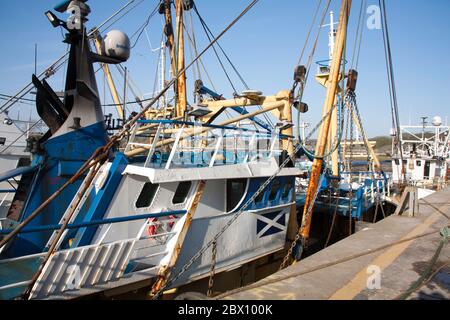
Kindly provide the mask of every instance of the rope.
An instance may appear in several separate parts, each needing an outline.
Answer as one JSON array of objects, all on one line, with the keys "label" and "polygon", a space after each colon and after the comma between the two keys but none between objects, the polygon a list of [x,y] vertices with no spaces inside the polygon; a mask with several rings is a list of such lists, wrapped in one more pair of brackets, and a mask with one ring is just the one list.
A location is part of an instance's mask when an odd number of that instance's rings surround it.
[{"label": "rope", "polygon": [[[237,96],[237,91],[222,61],[221,60],[219,55],[214,45],[212,48],[219,63],[221,67],[221,68],[225,75],[229,83],[233,90],[233,95]],[[195,9],[195,5],[194,8],[194,10],[197,14],[199,18],[206,35],[209,41],[211,42],[211,38],[204,24],[204,22],[203,20]]]},{"label": "rope", "polygon": [[336,201],[334,213],[332,218],[332,222],[330,228],[324,247],[325,248],[327,247],[331,238],[332,232],[334,228],[335,222],[337,215],[337,211],[339,203],[339,193]]},{"label": "rope", "polygon": [[[312,22],[309,29],[303,46],[298,60],[297,65],[300,65],[305,51],[313,28],[320,8],[322,3],[322,0],[320,0],[317,5]],[[321,22],[320,26],[324,23],[322,22]]]},{"label": "rope", "polygon": [[[68,60],[69,52],[67,52],[58,59],[41,73],[36,76],[40,79],[42,78],[47,79],[58,71],[64,64]],[[18,99],[22,98],[31,91],[34,87],[33,83],[31,82],[20,90],[10,99],[0,106],[0,113],[4,113],[16,103]],[[95,28],[88,33],[88,36],[91,36],[105,26],[109,22],[123,11],[129,6],[137,0],[131,0],[123,6],[111,16],[108,18],[96,28]],[[121,16],[112,22],[106,28],[108,28],[114,24],[144,1],[140,0],[137,4],[127,11]]]},{"label": "rope", "polygon": [[[308,81],[310,71],[312,63],[312,60],[316,50],[320,33],[321,26],[323,25],[329,7],[331,3],[331,0],[328,0],[324,9],[313,46],[309,55],[308,60],[306,66],[306,70],[307,70],[304,82],[301,85],[295,98],[302,102],[304,90]],[[300,110],[297,110],[297,134],[300,144],[302,141],[300,134],[300,124],[301,114]],[[304,144],[303,148],[306,152],[306,145]]]},{"label": "rope", "polygon": [[153,104],[157,102],[162,95],[168,90],[181,75],[184,72],[189,68],[220,38],[254,6],[259,0],[253,0],[217,37],[209,44],[208,44],[196,58],[182,70],[180,70],[177,74],[156,97],[154,97],[150,103],[137,114],[128,122],[124,126],[122,130],[111,137],[110,141],[104,146],[97,149],[93,154],[82,166],[72,178],[70,179],[46,200],[32,213],[11,232],[0,241],[0,248],[4,246],[7,243],[16,235],[32,220],[41,213],[43,209],[80,176],[98,162],[102,160],[102,156],[98,156],[107,153],[112,148],[114,144],[122,139],[129,131],[132,125],[141,118],[144,114]]},{"label": "rope", "polygon": [[[222,47],[218,41],[217,45],[220,50],[228,62],[235,73],[242,83],[244,87],[245,87],[248,91],[249,87],[247,83],[239,72],[237,68],[233,63],[226,52],[225,51]],[[194,4],[194,11],[197,15],[208,38],[209,38],[208,34],[208,32],[211,37],[214,37],[214,35],[210,28],[208,26],[206,22],[202,17],[199,12],[196,4]],[[273,127],[273,123],[270,118],[266,113],[261,114],[269,124]],[[261,106],[258,106],[258,109],[262,110]],[[236,95],[237,95],[236,90],[234,90]],[[244,109],[246,109],[245,106]]]},{"label": "rope", "polygon": [[[36,282],[39,278],[45,268],[58,248],[60,239],[65,235],[64,231],[65,231],[79,204],[82,200],[84,195],[87,191],[90,185],[95,177],[101,166],[100,160],[98,161],[85,179],[84,186],[81,191],[77,193],[78,198],[75,203],[72,207],[71,211],[68,216],[63,219],[63,222],[59,230],[56,231],[55,237],[51,243],[46,254],[37,271],[34,275],[23,294],[22,295],[22,299],[29,299],[32,290]],[[107,159],[107,153],[104,153],[102,157],[103,159]]]},{"label": "rope", "polygon": [[[223,234],[239,217],[247,208],[258,196],[273,180],[288,163],[293,160],[288,156],[279,166],[274,174],[265,181],[252,196],[243,205],[240,210],[235,213],[233,217],[229,219],[222,229],[205,245],[186,263],[174,277],[168,279],[168,281],[161,287],[159,291],[155,293],[152,299],[156,299],[159,298],[163,291],[173,283],[191,267],[193,263],[201,257],[206,251],[210,247],[220,238]],[[294,150],[293,154],[295,154],[302,148],[302,144],[297,144]],[[300,237],[300,235],[298,232],[296,238],[293,242],[291,246],[291,251]],[[329,112],[322,118],[318,125],[319,127],[321,122],[323,122],[326,117],[328,117],[333,108],[331,108]],[[318,188],[315,194],[315,198],[316,197],[320,189]],[[312,210],[312,206],[310,206],[310,211]],[[321,175],[322,179],[325,176]]]},{"label": "rope", "polygon": [[367,0],[362,0],[361,3],[358,21],[357,29],[353,51],[352,58],[352,63],[351,67],[353,70],[353,68],[357,69],[359,60],[361,45],[362,41],[362,37],[364,29],[363,25],[364,17],[363,10],[366,6],[366,4]]},{"label": "rope", "polygon": [[399,131],[400,129],[399,116],[397,99],[395,83],[391,50],[388,29],[386,9],[384,0],[378,0],[382,13],[381,18],[383,25],[382,32],[383,30],[383,38],[387,73],[389,85],[389,91],[391,107],[392,123],[395,130],[396,136],[396,142],[401,160],[402,170],[402,182],[405,178],[404,173],[405,172],[404,168],[403,157],[402,144]]},{"label": "rope", "polygon": [[158,11],[161,1],[159,1],[159,2],[154,9],[149,15],[147,19],[140,29],[139,29],[131,36],[131,40],[136,34],[138,34],[136,39],[134,43],[130,48],[131,49],[133,49],[137,44],[146,27],[147,27],[151,19]]},{"label": "rope", "polygon": [[242,288],[238,288],[224,293],[215,297],[215,299],[221,299],[228,296],[241,292],[246,291],[275,283],[292,278],[307,274],[323,269],[340,264],[346,262],[387,249],[396,245],[426,237],[432,235],[436,235],[437,229],[429,232],[419,235],[407,238],[391,243],[377,247],[377,248],[368,250],[326,263],[304,270],[273,278],[274,279],[267,279],[250,285]]}]

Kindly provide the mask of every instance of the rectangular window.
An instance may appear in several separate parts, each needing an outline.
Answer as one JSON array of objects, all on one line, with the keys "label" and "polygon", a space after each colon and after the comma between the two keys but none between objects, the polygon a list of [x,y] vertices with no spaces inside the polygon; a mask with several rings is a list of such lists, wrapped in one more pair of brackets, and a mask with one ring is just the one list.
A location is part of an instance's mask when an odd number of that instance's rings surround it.
[{"label": "rectangular window", "polygon": [[234,209],[245,195],[245,192],[247,184],[247,179],[231,179],[227,180],[227,194],[226,198],[227,202],[227,212],[228,212]]},{"label": "rectangular window", "polygon": [[192,183],[191,181],[186,181],[180,183],[177,188],[174,196],[172,202],[174,204],[180,204],[185,202],[191,187]]},{"label": "rectangular window", "polygon": [[135,204],[136,208],[148,208],[151,204],[158,188],[160,186],[157,184],[153,184],[150,182],[148,182],[144,184],[144,185]]}]

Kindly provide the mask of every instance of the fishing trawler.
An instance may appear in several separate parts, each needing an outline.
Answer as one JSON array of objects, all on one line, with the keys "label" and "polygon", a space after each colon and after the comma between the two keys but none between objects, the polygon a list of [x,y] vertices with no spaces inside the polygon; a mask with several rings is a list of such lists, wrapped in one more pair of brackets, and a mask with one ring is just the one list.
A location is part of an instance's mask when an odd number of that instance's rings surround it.
[{"label": "fishing trawler", "polygon": [[[33,159],[30,165],[4,175],[21,176],[19,185],[21,192],[14,195],[17,205],[8,211],[6,228],[2,227],[0,245],[0,299],[72,299],[117,289],[124,292],[147,287],[151,298],[158,298],[169,290],[234,269],[277,252],[286,253],[286,245],[291,243],[282,264],[302,256],[299,247],[307,244],[313,207],[318,208],[327,192],[339,202],[334,206],[351,221],[362,217],[364,210],[360,207],[369,199],[372,205],[386,192],[385,178],[377,166],[376,157],[370,158],[374,168],[366,175],[358,175],[338,164],[342,133],[335,118],[345,109],[357,111],[354,95],[357,72],[341,70],[351,1],[343,1],[340,14],[332,56],[316,78],[327,90],[317,144],[314,152],[307,149],[303,141],[296,141],[293,132],[293,112],[306,113],[308,108],[301,98],[309,68],[300,65],[295,68],[293,89],[266,96],[261,91],[248,89],[230,99],[212,90],[200,80],[195,81],[195,100],[189,105],[186,92],[186,70],[225,33],[218,35],[190,64],[185,65],[184,52],[183,11],[196,9],[193,1],[175,0],[176,27],[172,27],[172,0],[160,1],[155,11],[165,16],[165,44],[169,50],[172,79],[161,79],[161,89],[137,112],[128,119],[124,116],[126,100],[121,101],[108,70],[108,65],[120,65],[130,58],[130,39],[122,32],[114,30],[101,37],[98,27],[87,33],[86,24],[90,9],[86,0],[64,2],[55,8],[58,13],[70,12],[69,21],[62,21],[50,10],[46,14],[52,26],[66,28],[65,41],[69,46],[64,96],[62,101],[43,77],[34,74],[31,81],[37,92],[36,103],[37,112],[49,129],[45,135],[32,141]],[[112,125],[102,111],[93,65],[100,62],[109,85],[121,121],[119,126]],[[296,177],[307,177],[307,172],[296,166],[296,159],[306,155],[313,162],[304,194],[297,194]],[[347,117],[362,128],[361,120],[355,112],[347,112]],[[174,91],[174,105],[167,104],[166,92]],[[257,117],[266,114],[276,119],[276,125]],[[229,112],[238,113],[226,120],[221,116]],[[297,208],[303,207],[303,217],[297,215]],[[243,13],[247,12],[257,1],[253,0]],[[332,170],[324,170],[330,162]],[[91,50],[91,39],[96,49]],[[52,70],[61,65],[59,60]]]},{"label": "fishing trawler", "polygon": [[[12,118],[6,114],[0,114],[0,172],[5,172],[29,165],[31,161],[31,156],[27,141],[43,133],[44,127],[41,121],[36,122]],[[1,201],[0,202],[0,219],[5,219],[12,202],[18,186],[18,181],[12,177],[2,177],[0,184]],[[8,226],[4,225],[1,227],[5,228]]]},{"label": "fishing trawler", "polygon": [[[293,153],[291,114],[292,99],[289,91],[282,91],[272,96],[263,96],[261,92],[249,90],[232,100],[203,99],[188,114],[183,72],[178,72],[171,84],[177,81],[178,95],[175,118],[161,120],[142,118],[144,111],[137,115],[118,133],[109,138],[105,124],[92,63],[117,64],[126,61],[130,55],[130,42],[124,33],[116,31],[107,34],[98,53],[91,51],[85,25],[90,9],[86,1],[67,1],[54,8],[59,12],[76,12],[66,23],[50,11],[46,13],[53,26],[63,26],[67,31],[65,42],[70,44],[64,97],[61,101],[47,82],[33,75],[37,112],[50,130],[34,143],[32,163],[6,175],[21,176],[19,187],[23,192],[14,194],[21,204],[9,211],[7,217],[10,228],[1,229],[0,299],[28,299],[73,298],[108,289],[137,283],[144,279],[152,279],[152,293],[157,296],[165,289],[190,282],[208,275],[212,261],[217,272],[231,269],[284,248],[288,225],[295,217],[294,179],[303,172],[294,167],[287,155]],[[263,132],[232,125],[266,112],[278,115],[281,125]],[[215,124],[214,120],[226,108],[236,110],[240,116]],[[183,269],[199,251],[203,254],[187,272]],[[214,257],[202,248],[212,243],[215,249]],[[260,105],[260,110],[249,112],[241,108]],[[125,150],[120,151],[119,142],[124,139],[128,140]],[[163,12],[170,15],[170,2],[166,2]],[[178,70],[185,70],[182,59],[178,59]],[[232,218],[240,215],[240,223],[231,224]],[[176,1],[177,12],[182,10],[181,1]],[[169,278],[174,270],[181,276]],[[177,22],[182,24],[182,15],[177,15]]]},{"label": "fishing trawler", "polygon": [[[390,175],[383,171],[379,160],[374,150],[374,143],[369,140],[365,133],[356,100],[356,87],[358,75],[357,71],[353,69],[345,71],[347,62],[343,60],[340,66],[343,75],[339,81],[339,87],[333,107],[327,112],[331,114],[327,132],[323,130],[319,133],[319,139],[316,144],[315,152],[323,148],[323,160],[320,171],[321,173],[316,185],[311,188],[310,178],[297,178],[297,205],[303,213],[304,224],[310,225],[311,213],[315,212],[317,230],[314,239],[323,238],[323,234],[328,234],[325,241],[317,241],[320,247],[326,246],[330,243],[332,235],[337,239],[350,235],[366,224],[377,222],[393,212],[390,206],[390,192],[391,180]],[[316,81],[325,88],[329,79],[337,37],[336,23],[334,19],[334,12],[329,12],[329,23],[321,27],[329,27],[328,37],[329,59],[316,62],[317,66]],[[314,153],[305,146],[301,151],[309,159],[310,167],[314,167]],[[357,158],[366,157],[365,169],[356,168],[355,163]],[[308,237],[310,231],[306,230],[303,236]],[[306,167],[303,162],[300,167]],[[301,136],[305,137],[304,132]],[[303,159],[298,157],[299,161]]]}]

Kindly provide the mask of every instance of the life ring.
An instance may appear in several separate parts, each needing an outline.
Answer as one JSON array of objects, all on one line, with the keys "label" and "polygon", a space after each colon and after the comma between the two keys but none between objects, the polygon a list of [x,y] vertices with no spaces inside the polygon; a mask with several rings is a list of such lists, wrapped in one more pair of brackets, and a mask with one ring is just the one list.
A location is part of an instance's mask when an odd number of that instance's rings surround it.
[{"label": "life ring", "polygon": [[[158,226],[153,223],[159,220],[156,218],[149,218],[147,223],[149,224],[147,228],[147,235],[149,236],[153,236],[157,234],[157,230]],[[169,228],[171,230],[175,223],[175,216],[171,215],[168,217],[170,220],[171,221],[167,224]]]}]

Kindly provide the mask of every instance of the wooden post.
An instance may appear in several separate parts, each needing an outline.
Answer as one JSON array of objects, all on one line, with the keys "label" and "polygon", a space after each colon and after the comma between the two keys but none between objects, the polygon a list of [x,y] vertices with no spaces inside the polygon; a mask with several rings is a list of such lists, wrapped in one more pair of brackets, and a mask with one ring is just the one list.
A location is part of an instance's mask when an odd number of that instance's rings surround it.
[{"label": "wooden post", "polygon": [[197,182],[196,192],[188,208],[184,222],[182,228],[177,236],[176,244],[173,250],[170,254],[170,258],[167,265],[162,265],[158,271],[158,277],[152,287],[151,296],[157,294],[160,290],[167,282],[173,269],[175,266],[179,256],[187,234],[189,230],[190,226],[195,214],[202,195],[206,185],[206,180],[201,180]]},{"label": "wooden post", "polygon": [[[295,237],[298,232],[299,226],[297,220],[296,196],[295,183],[294,181],[293,189],[293,193],[291,201],[293,202],[290,209],[287,231],[287,240],[294,241]],[[290,99],[285,102],[282,112],[280,112],[280,121],[286,121],[292,123],[292,102]],[[287,151],[288,155],[295,159],[294,148],[292,139],[282,139],[282,146],[283,150]],[[290,136],[293,136],[293,126],[279,132],[282,134]]]},{"label": "wooden post", "polygon": [[[170,58],[172,77],[177,76],[176,54],[174,38],[172,19],[171,8],[171,0],[165,0],[165,10],[164,10],[166,26],[165,27],[167,39],[167,43],[165,44],[168,46],[170,53]],[[176,88],[174,91],[177,92]]]},{"label": "wooden post", "polygon": [[[177,57],[177,70],[181,71],[185,69],[184,44],[183,14],[183,7],[182,0],[176,0],[176,9],[177,39],[177,44],[178,48]],[[178,96],[176,108],[176,117],[185,116],[187,104],[186,85],[186,75],[184,71],[183,71],[177,80]]]},{"label": "wooden post", "polygon": [[[330,81],[327,89],[327,93],[323,108],[323,117],[329,113],[333,106],[337,92],[341,64],[346,37],[348,20],[351,6],[351,0],[343,0],[341,6],[338,29],[337,36],[337,41],[334,49],[333,58],[330,70]],[[313,164],[310,178],[305,203],[301,230],[300,234],[305,241],[309,238],[312,213],[307,216],[308,208],[313,205],[314,197],[318,188],[318,182],[320,177],[323,160],[322,158],[315,158]],[[331,115],[328,115],[324,120],[320,129],[315,150],[316,156],[320,157],[323,156],[325,151],[331,119]]]}]

